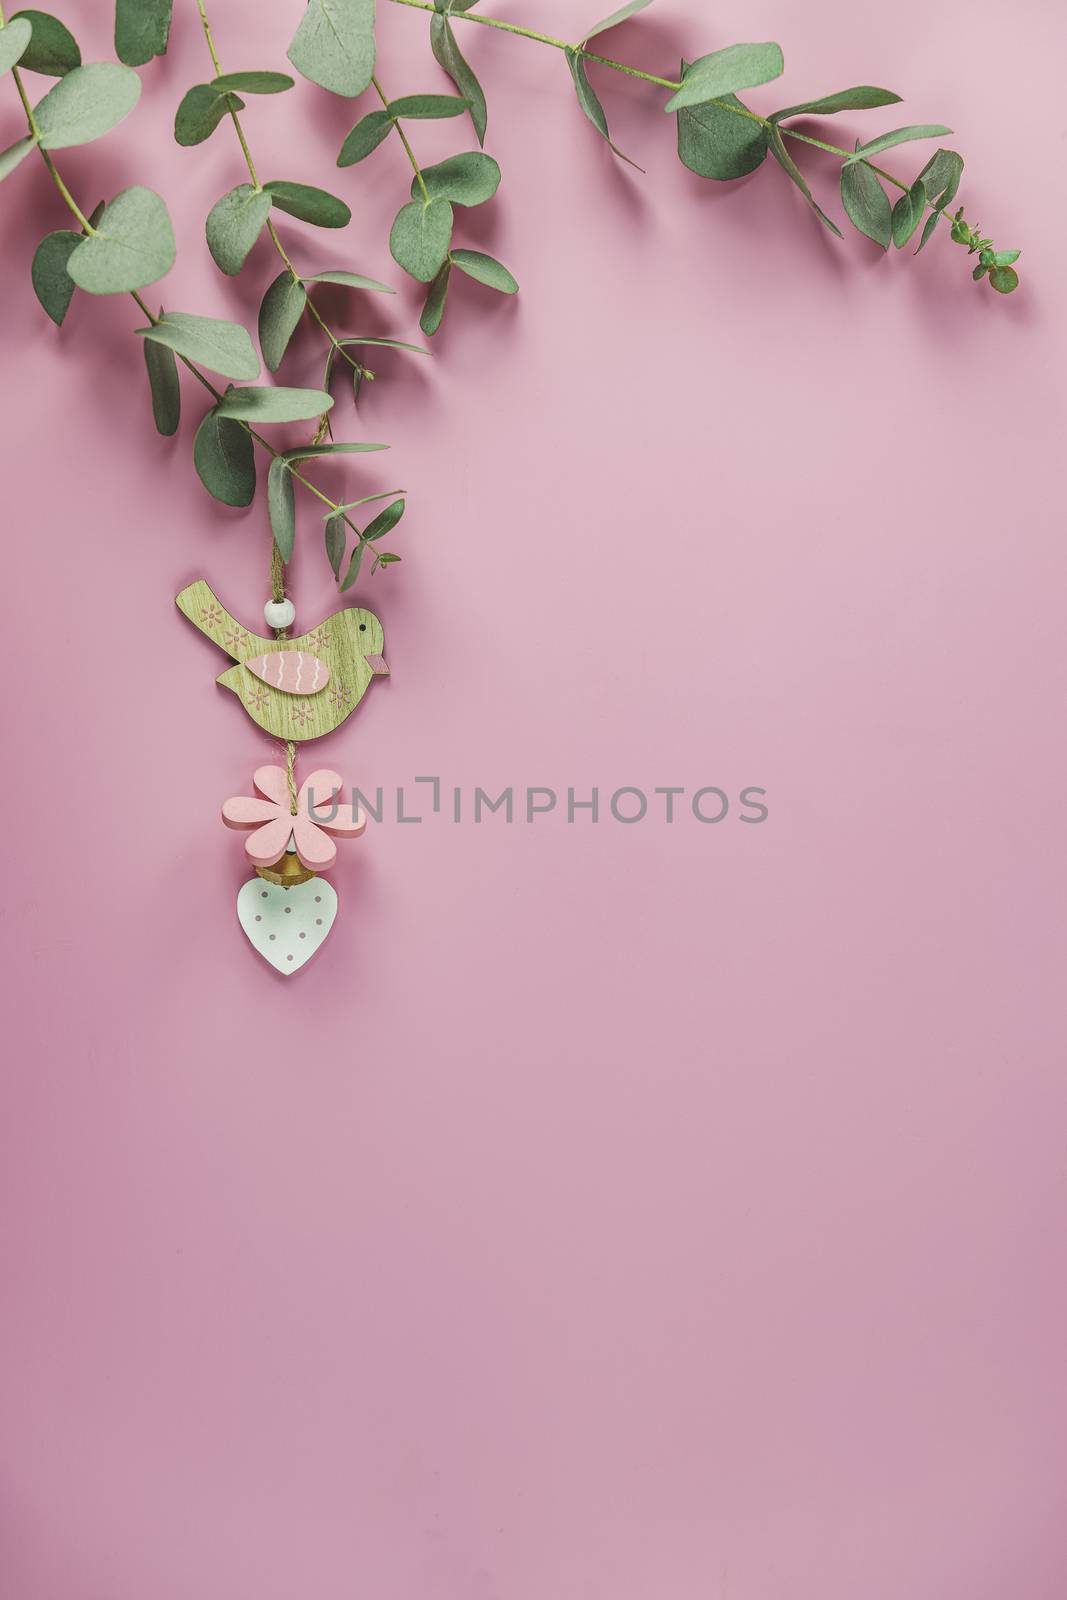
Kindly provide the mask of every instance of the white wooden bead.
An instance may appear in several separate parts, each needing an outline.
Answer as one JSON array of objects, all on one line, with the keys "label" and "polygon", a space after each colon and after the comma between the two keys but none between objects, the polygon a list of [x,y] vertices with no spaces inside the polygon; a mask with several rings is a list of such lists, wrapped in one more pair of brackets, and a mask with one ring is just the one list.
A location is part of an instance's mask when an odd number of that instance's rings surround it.
[{"label": "white wooden bead", "polygon": [[294,603],[287,598],[280,601],[268,601],[264,607],[264,618],[267,625],[273,629],[286,629],[292,626],[296,615]]}]

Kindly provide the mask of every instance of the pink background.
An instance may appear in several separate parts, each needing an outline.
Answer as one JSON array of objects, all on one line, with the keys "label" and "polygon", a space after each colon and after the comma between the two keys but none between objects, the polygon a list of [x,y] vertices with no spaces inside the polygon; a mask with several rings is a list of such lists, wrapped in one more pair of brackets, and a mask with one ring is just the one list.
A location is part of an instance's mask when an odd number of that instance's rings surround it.
[{"label": "pink background", "polygon": [[[648,175],[617,165],[580,116],[559,54],[470,26],[461,37],[490,94],[489,145],[506,175],[496,202],[461,221],[457,242],[498,253],[522,281],[516,303],[461,281],[431,359],[383,355],[357,415],[339,398],[340,436],[390,440],[392,453],[319,478],[349,495],[400,484],[411,494],[396,567],[356,591],[382,615],[393,674],[316,754],[368,788],[437,773],[446,785],[644,786],[766,787],[766,824],[675,822],[387,823],[341,851],[339,923],[317,961],[287,985],[252,955],[233,915],[242,851],[217,812],[274,750],[212,681],[222,662],[171,606],[174,592],[203,574],[247,624],[266,598],[266,513],[218,508],[190,468],[197,388],[175,442],[154,435],[130,302],[78,299],[61,333],[45,321],[29,290],[32,247],[66,216],[36,160],[3,185],[8,766],[3,918],[10,999],[3,1089],[0,1593],[17,1600],[918,1600],[1059,1600],[1067,1590],[1063,1117],[1063,610],[1062,7],[953,0],[874,7],[664,0],[604,47],[659,70],[739,38],[780,38],[787,77],[750,97],[760,109],[872,80],[905,93],[905,106],[835,121],[842,141],[904,122],[947,119],[968,162],[962,197],[1002,245],[1023,245],[1023,289],[1008,302],[976,286],[945,234],[916,261],[822,233],[776,168],[719,189],[681,169],[657,92],[600,74],[614,133]],[[60,164],[86,205],[140,179],[166,194],[180,234],[179,262],[153,300],[249,322],[277,263],[263,242],[237,282],[216,273],[202,239],[203,215],[243,173],[231,129],[191,152],[170,141],[174,105],[209,70],[191,0],[178,0],[172,48],[125,127]],[[245,115],[261,173],[336,186],[356,210],[345,235],[281,223],[301,267],[345,266],[401,282],[385,241],[410,179],[395,139],[354,173],[330,173],[354,107],[303,85]],[[225,68],[281,67],[298,0],[216,0],[213,17]],[[391,94],[445,87],[428,55],[426,18],[383,4],[381,76]],[[334,604],[315,511],[304,497],[292,589],[305,627]],[[408,285],[394,301],[330,302],[351,328],[413,336],[419,297]],[[573,37],[599,8],[507,0],[502,13]],[[109,3],[64,6],[91,60],[110,54]],[[472,143],[465,125],[412,128],[424,161]],[[307,329],[280,376],[315,383],[321,347]],[[833,164],[804,161],[836,214]],[[0,137],[19,135],[18,107],[6,81]]]}]

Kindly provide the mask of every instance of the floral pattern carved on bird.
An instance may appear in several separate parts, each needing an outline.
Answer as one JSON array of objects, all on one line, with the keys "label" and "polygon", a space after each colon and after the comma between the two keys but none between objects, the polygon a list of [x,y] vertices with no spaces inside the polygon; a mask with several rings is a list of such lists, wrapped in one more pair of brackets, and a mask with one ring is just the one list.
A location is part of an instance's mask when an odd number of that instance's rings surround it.
[{"label": "floral pattern carved on bird", "polygon": [[353,712],[375,675],[387,674],[382,626],[378,618],[364,608],[352,607],[336,612],[310,632],[292,639],[269,639],[244,628],[225,609],[205,581],[199,579],[178,594],[176,602],[183,614],[235,662],[215,680],[234,694],[254,723],[276,738],[301,742],[332,732]]}]

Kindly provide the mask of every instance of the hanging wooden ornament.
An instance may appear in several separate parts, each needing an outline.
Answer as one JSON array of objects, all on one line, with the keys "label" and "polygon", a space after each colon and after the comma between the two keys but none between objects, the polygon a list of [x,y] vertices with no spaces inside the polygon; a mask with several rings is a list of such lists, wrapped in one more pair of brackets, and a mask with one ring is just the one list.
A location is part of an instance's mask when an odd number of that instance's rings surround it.
[{"label": "hanging wooden ornament", "polygon": [[[177,595],[177,607],[235,662],[216,679],[236,696],[249,716],[265,731],[286,741],[288,766],[263,765],[252,776],[257,794],[231,797],[221,807],[225,826],[246,832],[245,854],[257,872],[237,893],[238,922],[256,951],[285,977],[300,969],[328,936],[338,910],[336,891],[319,875],[337,863],[336,838],[357,838],[365,832],[368,817],[355,802],[345,803],[343,779],[333,769],[317,768],[298,787],[295,772],[295,745],[333,730],[351,714],[375,676],[387,674],[382,625],[372,613],[354,606],[335,613],[310,632],[291,640],[282,635],[272,640],[242,627],[201,579]],[[293,618],[291,603],[286,602],[289,623]]]}]

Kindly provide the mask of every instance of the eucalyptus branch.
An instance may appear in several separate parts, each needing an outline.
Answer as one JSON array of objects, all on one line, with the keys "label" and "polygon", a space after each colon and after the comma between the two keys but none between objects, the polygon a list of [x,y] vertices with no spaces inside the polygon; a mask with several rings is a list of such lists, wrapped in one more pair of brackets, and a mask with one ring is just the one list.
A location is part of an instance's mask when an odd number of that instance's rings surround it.
[{"label": "eucalyptus branch", "polygon": [[[335,356],[340,355],[361,379],[374,377],[354,358],[324,318],[282,243],[272,217],[267,216],[266,231],[293,284],[303,288],[306,308],[328,341]],[[227,94],[226,109],[237,135],[254,191],[259,194],[264,192],[260,182],[249,144],[240,119],[236,94]],[[204,0],[196,0],[201,26],[217,80],[224,77],[221,62],[214,39]]]}]

